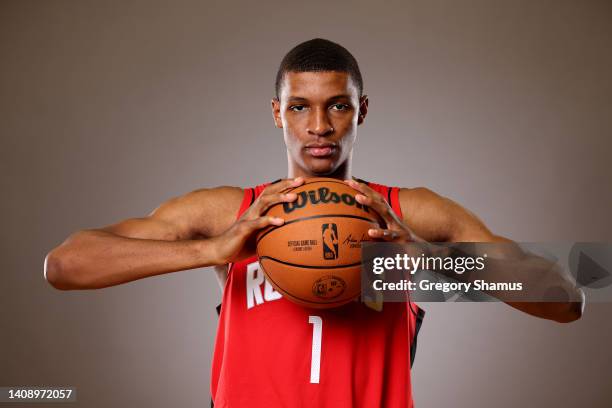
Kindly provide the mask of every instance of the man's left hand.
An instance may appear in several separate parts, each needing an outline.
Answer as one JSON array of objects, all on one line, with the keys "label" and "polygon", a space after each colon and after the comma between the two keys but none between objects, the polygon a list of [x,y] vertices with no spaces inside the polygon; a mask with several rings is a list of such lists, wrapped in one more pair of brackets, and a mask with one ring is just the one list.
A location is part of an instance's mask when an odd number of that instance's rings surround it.
[{"label": "man's left hand", "polygon": [[380,194],[365,184],[352,180],[345,180],[345,183],[359,192],[355,197],[356,201],[373,209],[379,214],[385,223],[384,228],[373,228],[368,231],[369,236],[373,238],[391,242],[425,242],[415,234],[411,230],[396,214],[389,204]]}]

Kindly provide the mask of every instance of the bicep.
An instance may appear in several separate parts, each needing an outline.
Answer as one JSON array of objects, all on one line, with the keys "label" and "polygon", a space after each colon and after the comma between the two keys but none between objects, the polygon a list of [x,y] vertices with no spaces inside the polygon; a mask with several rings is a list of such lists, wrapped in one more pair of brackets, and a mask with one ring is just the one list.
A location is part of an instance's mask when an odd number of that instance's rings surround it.
[{"label": "bicep", "polygon": [[504,238],[493,235],[483,222],[473,213],[452,200],[425,188],[417,188],[413,189],[400,189],[400,200],[405,223],[412,229],[415,234],[429,242],[488,242]]},{"label": "bicep", "polygon": [[143,217],[127,219],[99,230],[128,238],[173,241],[191,238],[191,232],[185,219],[188,218],[184,207],[183,198],[174,198],[159,206],[147,216]]},{"label": "bicep", "polygon": [[242,190],[234,187],[217,187],[219,188],[197,190],[180,197],[171,199],[159,206],[146,217],[127,219],[116,224],[105,227],[99,230],[130,238],[174,241],[209,237],[219,234],[231,225],[239,206],[242,195]]},{"label": "bicep", "polygon": [[161,240],[172,241],[179,240],[184,233],[176,224],[150,216],[149,217],[127,219],[115,224],[98,229],[101,231],[108,232],[122,237],[140,239]]}]

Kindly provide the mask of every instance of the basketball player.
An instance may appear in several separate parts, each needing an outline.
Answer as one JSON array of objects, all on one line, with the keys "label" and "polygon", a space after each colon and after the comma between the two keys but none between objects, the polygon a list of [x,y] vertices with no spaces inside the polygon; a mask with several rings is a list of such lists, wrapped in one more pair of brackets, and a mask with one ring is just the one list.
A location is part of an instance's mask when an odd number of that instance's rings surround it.
[{"label": "basketball player", "polygon": [[[410,374],[417,332],[424,313],[415,303],[389,303],[379,312],[357,301],[333,310],[314,310],[299,306],[283,298],[265,279],[254,255],[254,233],[268,225],[283,225],[283,220],[262,215],[272,205],[295,200],[297,195],[281,191],[301,185],[306,177],[325,176],[344,180],[360,192],[355,199],[375,209],[385,219],[386,227],[369,231],[371,237],[394,241],[460,242],[464,241],[503,242],[509,241],[494,234],[473,214],[456,203],[425,188],[398,188],[354,179],[352,172],[352,151],[359,125],[363,123],[368,113],[368,98],[363,93],[363,82],[356,60],[344,47],[326,40],[314,39],[296,46],[282,60],[276,79],[276,96],[272,101],[273,122],[283,132],[288,161],[288,178],[250,188],[230,187],[204,188],[170,200],[145,217],[125,220],[107,227],[76,232],[48,254],[45,263],[45,277],[55,288],[65,290],[103,288],[161,274],[216,265],[223,293],[213,361],[211,390],[215,407],[413,407]],[[511,306],[532,315],[561,322],[573,321],[581,316],[582,302],[516,303]]]}]

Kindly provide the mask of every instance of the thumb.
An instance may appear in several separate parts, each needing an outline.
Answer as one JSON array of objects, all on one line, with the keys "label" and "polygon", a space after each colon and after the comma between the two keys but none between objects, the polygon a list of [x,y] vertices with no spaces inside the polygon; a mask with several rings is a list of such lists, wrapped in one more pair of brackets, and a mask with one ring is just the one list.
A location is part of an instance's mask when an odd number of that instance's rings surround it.
[{"label": "thumb", "polygon": [[250,232],[254,232],[255,231],[271,225],[274,226],[279,226],[284,224],[284,220],[281,218],[270,216],[262,216],[246,222],[247,227]]}]

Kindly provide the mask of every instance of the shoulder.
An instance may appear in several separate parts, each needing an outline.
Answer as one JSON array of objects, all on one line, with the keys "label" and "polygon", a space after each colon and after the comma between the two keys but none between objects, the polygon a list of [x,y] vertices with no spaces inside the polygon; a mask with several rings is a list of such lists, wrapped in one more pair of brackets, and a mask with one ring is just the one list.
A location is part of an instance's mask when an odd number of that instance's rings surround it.
[{"label": "shoulder", "polygon": [[227,205],[239,207],[242,201],[245,189],[239,187],[231,186],[217,186],[219,187],[197,189],[188,193],[181,197],[178,197],[177,201],[184,205],[194,207],[199,207],[203,206],[210,207],[219,207],[228,211]]},{"label": "shoulder", "polygon": [[447,199],[439,194],[425,187],[415,187],[411,188],[399,187],[399,198],[403,208],[405,204],[409,209],[413,209],[424,206],[441,205]]},{"label": "shoulder", "polygon": [[244,189],[232,186],[220,186],[211,188],[201,188],[168,200],[154,210],[149,216],[171,222],[190,231],[192,236],[214,236],[219,234],[229,227],[235,220],[244,196]]},{"label": "shoulder", "polygon": [[482,221],[474,214],[453,200],[424,187],[399,188],[399,199],[404,221],[416,234],[427,241],[434,242],[481,240],[488,238],[491,234]]}]

